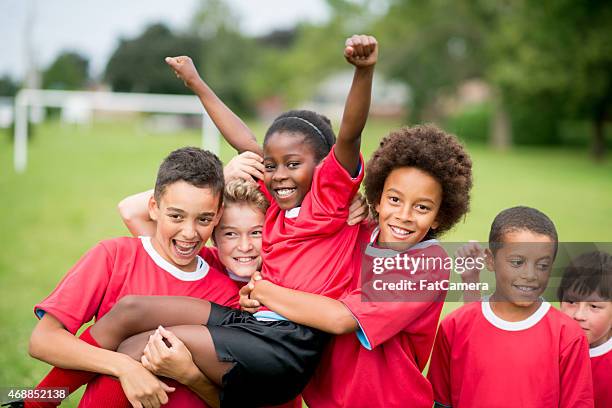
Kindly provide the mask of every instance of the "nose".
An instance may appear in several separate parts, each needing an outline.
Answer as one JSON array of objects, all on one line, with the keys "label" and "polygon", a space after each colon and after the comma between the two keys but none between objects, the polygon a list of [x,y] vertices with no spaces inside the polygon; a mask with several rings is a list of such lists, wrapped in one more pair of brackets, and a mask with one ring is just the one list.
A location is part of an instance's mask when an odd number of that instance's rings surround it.
[{"label": "nose", "polygon": [[287,179],[287,169],[282,165],[278,165],[273,173],[272,177],[274,181],[281,181]]},{"label": "nose", "polygon": [[407,204],[404,204],[399,210],[397,214],[398,219],[403,222],[412,222],[414,219],[414,210],[411,205]]},{"label": "nose", "polygon": [[183,227],[181,231],[182,234],[186,241],[187,240],[192,240],[196,238],[197,236],[197,232],[194,224],[187,222]]},{"label": "nose", "polygon": [[238,250],[245,253],[250,251],[253,247],[251,241],[248,236],[242,234],[238,243]]},{"label": "nose", "polygon": [[583,302],[578,302],[578,303],[573,316],[574,320],[581,321],[585,320],[586,318],[586,304]]},{"label": "nose", "polygon": [[537,280],[536,266],[534,263],[526,262],[521,274],[524,280],[531,281]]}]

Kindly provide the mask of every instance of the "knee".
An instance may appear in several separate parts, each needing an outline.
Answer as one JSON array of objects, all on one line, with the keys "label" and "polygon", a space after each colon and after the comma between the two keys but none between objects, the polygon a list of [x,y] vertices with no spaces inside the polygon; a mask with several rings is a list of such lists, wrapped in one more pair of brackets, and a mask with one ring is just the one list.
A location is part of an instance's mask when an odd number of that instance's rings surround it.
[{"label": "knee", "polygon": [[130,327],[139,322],[145,313],[146,306],[144,300],[145,296],[129,295],[121,298],[113,307],[111,312],[116,319],[116,323],[121,325]]}]

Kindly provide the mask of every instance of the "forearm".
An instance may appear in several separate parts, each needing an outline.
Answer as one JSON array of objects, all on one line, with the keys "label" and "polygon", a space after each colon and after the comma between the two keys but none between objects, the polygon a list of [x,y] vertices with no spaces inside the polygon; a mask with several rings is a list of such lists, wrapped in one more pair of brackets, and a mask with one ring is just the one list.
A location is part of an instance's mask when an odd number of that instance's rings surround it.
[{"label": "forearm", "polygon": [[153,190],[149,190],[144,192],[143,192],[126,197],[118,204],[118,210],[123,222],[133,236],[152,236],[155,231],[155,222],[149,217],[148,206],[149,199],[153,194]]},{"label": "forearm", "polygon": [[54,328],[52,329],[34,330],[30,342],[30,355],[35,358],[57,367],[94,372],[118,377],[122,369],[134,362],[127,356],[111,351],[95,347],[80,340],[63,328]]},{"label": "forearm", "polygon": [[219,392],[219,388],[214,384],[202,373],[196,367],[197,373],[194,373],[184,384],[199,396],[209,407],[216,408],[220,407]]},{"label": "forearm", "polygon": [[250,295],[271,310],[294,322],[311,327],[333,334],[342,334],[356,331],[359,326],[350,311],[342,302],[323,296],[289,289],[276,285],[268,281],[257,281],[256,287]]},{"label": "forearm", "polygon": [[254,135],[242,120],[224,104],[204,81],[200,80],[195,83],[191,88],[198,97],[207,112],[227,142],[239,152],[250,151],[262,155],[263,153],[262,149],[258,144]]},{"label": "forearm", "polygon": [[359,161],[359,155],[361,139],[361,135],[366,123],[369,112],[374,66],[369,66],[355,69],[352,85],[348,96],[346,102],[337,141],[336,155],[341,164],[352,173],[356,172]]}]

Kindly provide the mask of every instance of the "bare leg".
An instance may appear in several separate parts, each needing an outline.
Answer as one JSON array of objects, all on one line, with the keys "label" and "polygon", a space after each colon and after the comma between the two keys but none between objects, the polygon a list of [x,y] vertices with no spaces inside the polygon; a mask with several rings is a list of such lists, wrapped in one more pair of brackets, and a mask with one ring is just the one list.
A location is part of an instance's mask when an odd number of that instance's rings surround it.
[{"label": "bare leg", "polygon": [[91,334],[100,346],[114,351],[122,341],[133,335],[154,329],[159,326],[198,325],[207,324],[210,313],[210,302],[196,298],[177,296],[138,296],[130,295],[120,299],[115,306],[92,327]]},{"label": "bare leg", "polygon": [[[194,362],[206,377],[218,386],[220,386],[223,375],[228,372],[234,363],[219,361],[214,346],[209,330],[204,326],[183,325],[181,326],[167,327],[167,329],[173,332],[186,346],[192,354]],[[121,353],[126,354],[139,361],[143,354],[143,350],[147,344],[149,337],[155,331],[149,331],[131,337],[122,342],[117,351]]]}]

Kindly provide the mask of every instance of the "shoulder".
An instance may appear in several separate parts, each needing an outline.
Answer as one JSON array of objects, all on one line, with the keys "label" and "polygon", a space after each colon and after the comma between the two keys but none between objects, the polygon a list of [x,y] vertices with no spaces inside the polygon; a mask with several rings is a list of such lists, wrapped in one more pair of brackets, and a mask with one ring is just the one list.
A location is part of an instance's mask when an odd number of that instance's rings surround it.
[{"label": "shoulder", "polygon": [[563,348],[578,340],[582,340],[584,334],[578,323],[564,313],[551,306],[546,316],[550,326],[554,333],[558,335],[560,342],[560,346]]},{"label": "shoulder", "polygon": [[135,237],[118,237],[109,239],[100,242],[93,248],[99,251],[104,251],[111,256],[115,256],[126,253],[132,253],[139,250],[144,248],[140,239]]},{"label": "shoulder", "polygon": [[473,302],[462,306],[449,313],[441,322],[440,326],[446,329],[452,329],[473,323],[476,319],[482,315],[481,307],[482,307],[481,302]]}]

